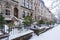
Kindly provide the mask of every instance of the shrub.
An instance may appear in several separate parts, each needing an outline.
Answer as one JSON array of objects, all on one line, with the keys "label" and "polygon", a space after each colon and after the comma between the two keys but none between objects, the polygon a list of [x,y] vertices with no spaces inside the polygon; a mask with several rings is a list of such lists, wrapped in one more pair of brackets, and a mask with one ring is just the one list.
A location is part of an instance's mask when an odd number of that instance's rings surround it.
[{"label": "shrub", "polygon": [[3,29],[4,28],[4,24],[7,22],[4,20],[4,16],[3,18],[2,13],[0,13],[0,29]]},{"label": "shrub", "polygon": [[25,26],[30,26],[33,22],[32,17],[28,15],[29,16],[25,16],[24,19],[24,23],[23,21],[24,25]]},{"label": "shrub", "polygon": [[11,22],[7,25],[11,28],[15,25],[13,24],[15,23]]},{"label": "shrub", "polygon": [[12,29],[14,26],[14,22],[12,21],[8,24],[9,28],[8,30],[9,32],[12,31]]},{"label": "shrub", "polygon": [[51,20],[50,22],[46,22],[47,26],[48,25],[54,24],[53,23]]},{"label": "shrub", "polygon": [[45,24],[45,23],[42,19],[41,21],[40,19],[39,24]]}]

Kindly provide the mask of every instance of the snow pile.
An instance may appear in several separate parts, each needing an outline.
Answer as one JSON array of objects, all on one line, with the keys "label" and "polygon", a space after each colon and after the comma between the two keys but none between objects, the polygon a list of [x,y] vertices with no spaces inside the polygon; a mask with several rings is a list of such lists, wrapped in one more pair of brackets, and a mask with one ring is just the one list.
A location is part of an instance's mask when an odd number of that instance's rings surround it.
[{"label": "snow pile", "polygon": [[21,19],[19,19],[15,17],[14,18],[21,22],[23,22],[23,20]]},{"label": "snow pile", "polygon": [[18,19],[21,24],[23,24],[23,21],[25,20],[19,19]]},{"label": "snow pile", "polygon": [[0,35],[4,34],[3,33],[2,34],[0,30]]},{"label": "snow pile", "polygon": [[15,26],[18,26],[20,23],[16,21],[14,22]]},{"label": "snow pile", "polygon": [[35,24],[37,24],[37,22],[32,23]]},{"label": "snow pile", "polygon": [[54,28],[44,33],[39,35],[40,36],[34,36],[29,40],[60,40],[60,25],[59,25]]},{"label": "snow pile", "polygon": [[32,24],[31,27],[31,29],[40,29],[47,28],[45,29],[50,28],[48,26],[44,25],[40,27],[41,26],[35,25]]},{"label": "snow pile", "polygon": [[7,24],[6,26],[5,24],[5,32],[8,33],[8,29],[9,29]]},{"label": "snow pile", "polygon": [[11,18],[5,18],[5,20],[11,20]]}]

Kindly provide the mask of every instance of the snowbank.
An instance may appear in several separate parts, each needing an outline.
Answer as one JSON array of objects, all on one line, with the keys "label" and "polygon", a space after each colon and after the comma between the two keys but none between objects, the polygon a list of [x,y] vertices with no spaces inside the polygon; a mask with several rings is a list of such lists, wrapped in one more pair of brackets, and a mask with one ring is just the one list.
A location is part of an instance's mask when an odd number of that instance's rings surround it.
[{"label": "snowbank", "polygon": [[0,30],[0,35],[4,34],[3,33],[2,34]]},{"label": "snowbank", "polygon": [[[16,30],[12,31],[13,33],[10,33],[10,35],[9,40],[11,40],[22,36],[30,33],[34,31],[29,30],[24,32],[19,32],[19,31],[15,29]],[[16,32],[14,32],[14,31],[15,31]]]}]

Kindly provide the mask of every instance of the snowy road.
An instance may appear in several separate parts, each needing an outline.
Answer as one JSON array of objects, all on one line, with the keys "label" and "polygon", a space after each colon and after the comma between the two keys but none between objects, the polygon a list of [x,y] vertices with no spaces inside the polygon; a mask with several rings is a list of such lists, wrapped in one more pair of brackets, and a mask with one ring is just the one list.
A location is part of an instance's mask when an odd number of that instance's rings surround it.
[{"label": "snowy road", "polygon": [[30,40],[60,40],[60,25],[56,26],[55,28],[51,29],[48,31],[44,33],[39,35],[40,36],[36,36],[36,35],[31,38]]}]

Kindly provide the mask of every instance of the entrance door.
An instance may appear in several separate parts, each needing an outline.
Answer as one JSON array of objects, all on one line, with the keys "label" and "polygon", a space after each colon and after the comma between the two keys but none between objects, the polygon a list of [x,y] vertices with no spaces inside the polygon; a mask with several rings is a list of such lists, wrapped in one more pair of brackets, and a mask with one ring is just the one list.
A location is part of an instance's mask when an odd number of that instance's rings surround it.
[{"label": "entrance door", "polygon": [[14,8],[14,16],[18,18],[18,9],[16,8]]}]

